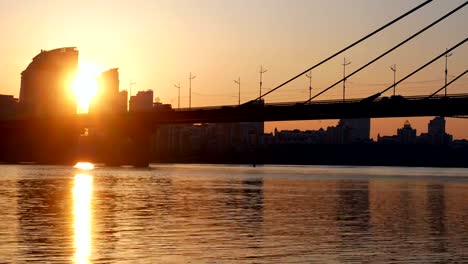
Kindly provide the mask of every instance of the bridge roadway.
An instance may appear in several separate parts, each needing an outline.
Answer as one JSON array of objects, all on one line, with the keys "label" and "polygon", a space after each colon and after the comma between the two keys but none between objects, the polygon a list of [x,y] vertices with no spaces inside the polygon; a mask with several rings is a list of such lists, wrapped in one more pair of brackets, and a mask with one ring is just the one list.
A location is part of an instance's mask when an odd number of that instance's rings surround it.
[{"label": "bridge roadway", "polygon": [[437,96],[430,98],[423,96],[401,97],[402,96],[380,98],[374,101],[365,102],[365,99],[349,99],[344,102],[340,100],[317,101],[307,104],[293,102],[285,103],[260,104],[257,102],[234,106],[222,106],[175,109],[150,112],[133,112],[122,114],[99,115],[83,114],[70,117],[58,117],[26,119],[0,120],[0,128],[12,128],[29,127],[34,124],[44,127],[44,123],[56,124],[60,123],[81,127],[91,127],[103,125],[103,123],[118,123],[120,128],[137,127],[145,127],[145,129],[162,124],[209,123],[252,122],[337,119],[344,118],[372,118],[395,117],[440,116],[461,116],[468,115],[468,94],[453,94],[447,97]]},{"label": "bridge roadway", "polygon": [[318,120],[348,118],[373,118],[396,117],[439,116],[459,116],[468,115],[468,94],[453,94],[447,97],[437,96],[430,98],[423,96],[401,97],[402,96],[380,98],[374,101],[367,101],[363,99],[350,99],[343,102],[339,100],[317,101],[307,104],[292,102],[284,103],[261,104],[257,102],[252,102],[236,106],[228,106],[206,107],[164,110],[149,112],[133,112],[117,115],[100,115],[82,114],[71,117],[4,120],[0,121],[0,127],[10,127],[27,126],[33,123],[37,124],[52,123],[67,123],[74,126],[85,127],[95,127],[107,122],[118,123],[119,127],[138,126],[143,126],[147,128],[163,124],[208,123],[251,122],[274,121],[307,120]]},{"label": "bridge roadway", "polygon": [[[425,96],[401,97],[401,96],[380,98],[374,101],[368,101],[361,99],[351,99],[344,102],[340,100],[324,101],[316,101],[309,104],[295,103],[283,103],[261,104],[257,102],[236,106],[203,107],[197,108],[149,112],[145,113],[130,113],[117,118],[124,118],[129,123],[153,125],[165,124],[200,123],[256,122],[269,121],[314,120],[349,118],[373,118],[396,117],[437,116],[459,116],[468,115],[468,94],[458,94],[447,97],[440,96],[429,98]],[[85,115],[80,117],[80,123],[84,125],[91,125],[102,118]]]}]

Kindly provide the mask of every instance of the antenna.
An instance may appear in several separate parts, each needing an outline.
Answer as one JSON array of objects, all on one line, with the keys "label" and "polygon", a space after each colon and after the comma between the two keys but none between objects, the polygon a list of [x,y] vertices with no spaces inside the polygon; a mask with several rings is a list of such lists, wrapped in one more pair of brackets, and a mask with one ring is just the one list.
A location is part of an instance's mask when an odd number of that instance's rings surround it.
[{"label": "antenna", "polygon": [[189,110],[191,107],[191,86],[192,80],[196,78],[196,76],[192,76],[192,74],[190,71],[189,80]]},{"label": "antenna", "polygon": [[446,49],[445,60],[445,83],[444,87],[445,91],[445,96],[447,96],[447,84],[448,68],[448,57],[452,56],[454,54],[452,53],[448,53],[448,49]]},{"label": "antenna", "polygon": [[346,66],[347,66],[351,64],[351,61],[347,62],[346,59],[346,57],[344,57],[344,60],[342,66],[343,64],[343,104],[345,101],[345,90],[346,84],[345,86],[346,80],[346,70],[345,72]]},{"label": "antenna", "polygon": [[312,79],[312,70],[310,70],[308,74],[304,75],[309,79],[309,101],[311,100],[312,94],[311,96],[312,86],[311,87]]},{"label": "antenna", "polygon": [[240,78],[239,76],[238,80],[234,80],[235,83],[238,84],[238,103],[240,106],[240,93],[241,83]]},{"label": "antenna", "polygon": [[393,88],[393,96],[397,95],[396,94],[395,90],[396,88],[396,84],[395,86],[396,80],[396,70],[397,72],[396,64],[395,64],[389,68],[393,71],[394,75],[393,73],[394,77]]},{"label": "antenna", "polygon": [[262,82],[263,74],[267,72],[268,71],[267,69],[263,69],[263,66],[261,65],[259,73],[260,73],[260,98],[261,100],[262,94],[262,84],[263,84]]},{"label": "antenna", "polygon": [[180,109],[180,90],[181,88],[180,83],[179,81],[178,85],[174,85],[177,89],[178,87],[178,109]]}]

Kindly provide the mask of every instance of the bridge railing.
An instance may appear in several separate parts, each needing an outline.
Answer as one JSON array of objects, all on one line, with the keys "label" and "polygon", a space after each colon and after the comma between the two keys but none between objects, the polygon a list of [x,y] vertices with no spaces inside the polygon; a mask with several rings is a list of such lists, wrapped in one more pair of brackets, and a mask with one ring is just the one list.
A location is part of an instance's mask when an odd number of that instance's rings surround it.
[{"label": "bridge railing", "polygon": [[[189,111],[206,110],[217,110],[225,108],[249,107],[245,105],[224,105],[222,106],[208,106],[187,108],[173,109],[171,110],[185,112]],[[342,99],[324,100],[311,101],[307,104],[320,105],[327,104],[360,103],[364,98],[349,98],[351,99],[346,99],[343,103]],[[378,102],[390,100],[390,101],[403,100],[421,100],[427,98],[427,95],[407,96],[398,96],[382,97],[378,98],[373,102]],[[303,101],[299,102],[280,102],[268,103],[264,105],[264,107],[275,106],[292,106],[300,104],[303,104]],[[453,98],[464,98],[468,97],[468,93],[464,93],[460,94],[451,94],[446,97]],[[428,99],[432,100],[436,100],[441,99],[445,97],[444,95],[436,95]],[[261,105],[255,105],[255,107],[261,107]]]}]

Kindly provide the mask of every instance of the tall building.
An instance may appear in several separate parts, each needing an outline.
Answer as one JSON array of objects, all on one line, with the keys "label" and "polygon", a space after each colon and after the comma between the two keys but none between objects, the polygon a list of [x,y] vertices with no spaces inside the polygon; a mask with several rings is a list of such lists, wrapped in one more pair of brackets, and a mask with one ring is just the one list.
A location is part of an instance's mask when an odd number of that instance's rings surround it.
[{"label": "tall building", "polygon": [[433,145],[444,145],[452,143],[453,139],[453,136],[446,133],[446,128],[445,130],[446,123],[445,118],[440,116],[429,121],[428,128],[428,134],[427,134],[430,141],[429,143]]},{"label": "tall building", "polygon": [[77,73],[78,67],[78,50],[74,47],[66,47],[47,51],[43,50],[37,55],[33,59],[26,69],[21,74],[21,83],[19,103],[21,114],[27,116],[71,115],[77,113],[77,105],[75,97],[72,90],[72,84]]},{"label": "tall building", "polygon": [[409,121],[406,121],[403,127],[397,130],[397,139],[400,144],[415,144],[416,142],[417,137],[416,136],[416,129],[413,129]]},{"label": "tall building", "polygon": [[98,88],[97,95],[93,99],[90,105],[89,113],[104,113],[108,114],[113,113],[121,113],[126,112],[127,108],[127,92],[123,91],[119,92],[119,75],[118,68],[114,68],[108,70],[104,72],[97,78]]},{"label": "tall building", "polygon": [[428,133],[432,135],[443,134],[445,134],[446,133],[445,128],[446,122],[444,117],[438,116],[440,117],[436,117],[428,122]]},{"label": "tall building", "polygon": [[153,92],[152,90],[148,90],[146,91],[139,91],[136,96],[131,96],[130,100],[130,104],[129,111],[132,112],[147,112],[152,111],[153,107]]},{"label": "tall building", "polygon": [[361,142],[370,140],[370,118],[361,118],[357,119],[341,119],[338,126],[346,127],[350,129],[350,138],[352,142]]}]

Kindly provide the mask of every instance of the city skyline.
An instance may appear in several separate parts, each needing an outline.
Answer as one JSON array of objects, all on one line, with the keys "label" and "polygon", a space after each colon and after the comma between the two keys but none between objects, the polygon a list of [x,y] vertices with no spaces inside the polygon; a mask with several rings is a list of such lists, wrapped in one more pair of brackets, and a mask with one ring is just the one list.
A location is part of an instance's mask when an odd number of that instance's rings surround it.
[{"label": "city skyline", "polygon": [[[112,1],[112,10],[106,9],[106,0],[99,3],[66,1],[60,3],[31,1],[27,5],[10,1],[0,1],[0,13],[5,21],[0,27],[12,40],[1,44],[0,55],[6,59],[0,63],[1,93],[19,96],[19,75],[39,49],[51,49],[63,46],[77,46],[80,51],[80,65],[94,65],[96,72],[118,67],[121,73],[120,90],[128,89],[128,83],[133,79],[137,84],[133,92],[152,89],[162,102],[177,105],[177,91],[172,84],[181,81],[181,106],[187,106],[189,72],[194,72],[198,77],[193,81],[192,106],[237,104],[237,86],[232,83],[233,78],[242,77],[241,102],[255,98],[258,93],[258,70],[261,64],[269,70],[263,77],[264,90],[268,90],[372,30],[417,5],[417,3],[405,3],[391,4],[387,1],[331,1],[295,1],[286,3],[281,1],[239,1],[235,2],[183,1],[134,2],[130,5],[124,1]],[[368,70],[347,81],[347,97],[363,97],[393,82],[393,73],[388,67],[398,64],[397,76],[402,76],[466,36],[466,9],[461,11],[426,33]],[[349,66],[351,71],[406,37],[459,5],[462,1],[436,1],[399,23],[393,28],[345,54],[354,63]],[[441,61],[397,88],[404,95],[430,93],[443,85],[443,61]],[[313,95],[341,77],[342,55],[312,73]],[[266,99],[268,102],[308,100],[308,79],[304,76]],[[466,69],[467,47],[461,46],[449,60],[449,78]],[[337,121],[309,121],[305,122],[265,123],[266,131],[272,131],[274,127],[286,128],[317,128]],[[372,138],[377,134],[391,134],[401,123],[401,118],[372,121]],[[447,130],[457,138],[468,138],[467,120],[448,119]],[[420,131],[424,131],[428,118],[410,118],[411,123]],[[449,92],[462,92],[467,80],[463,78],[449,87]],[[342,94],[339,88],[317,99],[336,99]],[[22,24],[14,31],[6,25]],[[47,19],[39,19],[42,13],[48,14]],[[33,25],[38,29],[33,32],[28,29]],[[334,14],[340,19],[329,19]],[[318,42],[313,36],[320,36]],[[96,27],[88,25],[94,22]],[[87,17],[86,21],[78,18]]]}]

